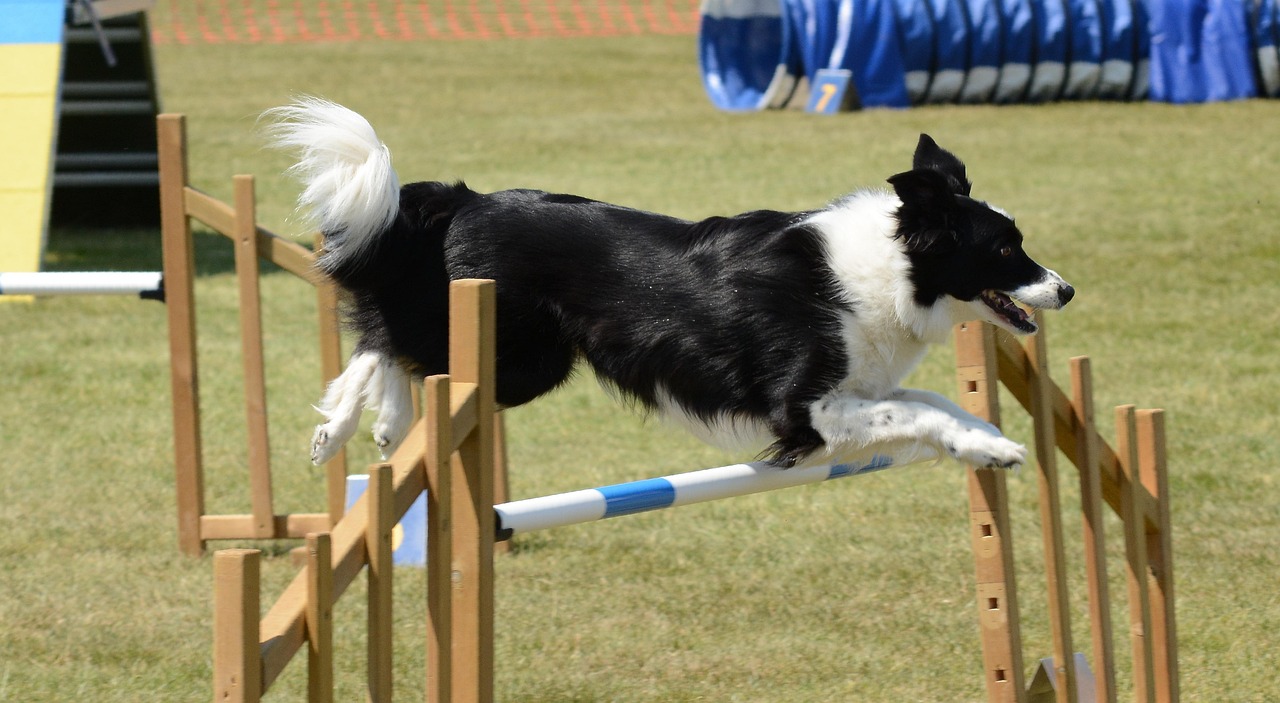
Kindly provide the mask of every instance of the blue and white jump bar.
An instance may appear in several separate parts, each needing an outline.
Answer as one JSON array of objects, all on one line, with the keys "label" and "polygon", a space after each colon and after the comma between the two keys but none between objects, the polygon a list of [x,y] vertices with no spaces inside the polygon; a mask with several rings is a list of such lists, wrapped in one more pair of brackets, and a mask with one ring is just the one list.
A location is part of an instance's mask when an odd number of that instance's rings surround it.
[{"label": "blue and white jump bar", "polygon": [[0,295],[29,295],[38,296],[61,295],[137,295],[145,299],[163,300],[163,276],[161,272],[14,272],[0,274]]},{"label": "blue and white jump bar", "polygon": [[511,502],[495,506],[497,539],[501,541],[518,534],[621,516],[787,488],[875,472],[894,466],[891,458],[877,455],[865,464],[843,464],[784,469],[762,462],[739,464]]}]

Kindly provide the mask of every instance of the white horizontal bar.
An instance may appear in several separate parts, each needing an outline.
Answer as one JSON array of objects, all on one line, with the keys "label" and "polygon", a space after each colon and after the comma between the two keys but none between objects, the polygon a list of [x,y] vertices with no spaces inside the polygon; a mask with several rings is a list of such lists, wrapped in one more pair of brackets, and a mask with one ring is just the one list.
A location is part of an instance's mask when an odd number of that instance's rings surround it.
[{"label": "white horizontal bar", "polygon": [[763,462],[732,465],[615,485],[511,502],[495,506],[499,538],[504,539],[515,534],[593,521],[606,518],[763,492],[874,472],[894,466],[891,458],[876,456],[870,462],[785,469]]},{"label": "white horizontal bar", "polygon": [[137,294],[160,291],[161,287],[162,272],[14,272],[0,274],[0,295],[76,295]]}]

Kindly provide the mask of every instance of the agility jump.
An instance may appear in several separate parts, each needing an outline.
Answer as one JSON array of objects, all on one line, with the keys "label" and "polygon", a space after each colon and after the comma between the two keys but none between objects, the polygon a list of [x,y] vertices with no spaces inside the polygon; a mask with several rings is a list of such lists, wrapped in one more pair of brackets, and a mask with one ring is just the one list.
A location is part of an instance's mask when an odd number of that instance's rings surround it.
[{"label": "agility jump", "polygon": [[[883,459],[863,466],[790,470],[742,465],[496,505],[493,500],[492,390],[484,390],[493,371],[492,284],[460,281],[453,287],[451,361],[454,376],[427,378],[424,417],[389,463],[373,467],[370,488],[329,534],[308,535],[310,562],[258,622],[257,550],[226,550],[215,555],[215,693],[219,700],[258,701],[297,651],[307,646],[312,700],[330,700],[333,667],[328,613],[365,564],[369,565],[369,689],[371,701],[391,699],[390,529],[423,489],[428,492],[429,701],[493,701],[493,548],[496,539],[534,530],[886,469]],[[1053,672],[1051,693],[1056,700],[1076,701],[1078,681],[1093,679],[1097,701],[1116,701],[1116,675],[1102,523],[1103,503],[1111,505],[1123,522],[1129,592],[1129,640],[1135,664],[1131,677],[1138,700],[1178,701],[1178,680],[1162,412],[1117,408],[1118,451],[1112,451],[1094,429],[1088,359],[1073,359],[1070,400],[1044,372],[1043,330],[1025,349],[1012,338],[975,323],[956,329],[959,386],[965,407],[997,421],[997,378],[1031,411],[1034,423],[1054,652],[1040,666]],[[989,701],[1028,701],[1004,471],[969,470],[969,479],[979,618]],[[1078,672],[1069,616],[1055,446],[1081,468],[1093,672]]]},{"label": "agility jump", "polygon": [[[213,516],[203,514],[191,288],[169,272],[192,269],[188,219],[195,216],[236,241],[242,292],[256,302],[256,257],[267,258],[308,279],[312,253],[255,225],[251,176],[237,176],[234,208],[187,185],[182,119],[162,117],[161,148],[166,231],[179,233],[165,254],[173,351],[180,525],[184,550],[198,554],[208,539],[307,537],[307,565],[259,621],[258,550],[225,550],[216,554],[214,687],[219,700],[258,701],[300,649],[308,649],[309,700],[332,700],[333,669],[331,613],[338,599],[366,565],[369,582],[369,696],[377,702],[391,698],[391,529],[421,492],[428,494],[429,701],[487,701],[493,699],[493,558],[496,540],[530,530],[776,488],[888,468],[875,461],[851,469],[769,470],[743,465],[511,503],[495,500],[495,459],[502,457],[493,398],[493,292],[479,281],[457,284],[451,304],[450,377],[428,377],[424,392],[424,416],[388,463],[375,466],[365,495],[343,516],[340,498],[330,513],[280,516],[271,512],[269,468],[253,470],[253,515]],[[1138,700],[1179,700],[1171,538],[1162,411],[1117,407],[1116,449],[1109,447],[1095,428],[1088,358],[1072,359],[1070,396],[1055,384],[1047,372],[1044,326],[1025,346],[985,325],[970,323],[955,328],[959,401],[966,411],[999,425],[998,385],[1002,383],[1033,418],[1053,650],[1039,668],[1053,673],[1049,697],[1074,702],[1080,680],[1071,629],[1055,448],[1079,468],[1095,700],[1116,701],[1116,673],[1103,521],[1105,503],[1123,523],[1129,616],[1126,631],[1133,654],[1132,687]],[[1029,701],[1004,471],[969,470],[970,530],[975,555],[976,599],[989,701]],[[261,351],[261,336],[252,314],[245,323],[247,356]],[[251,422],[265,422],[265,407],[254,421],[256,382],[245,382]],[[324,350],[326,378],[339,369],[338,351]],[[713,479],[714,490],[689,492],[699,476]],[[322,322],[333,308],[321,297]],[[330,487],[344,478],[330,467]]]}]

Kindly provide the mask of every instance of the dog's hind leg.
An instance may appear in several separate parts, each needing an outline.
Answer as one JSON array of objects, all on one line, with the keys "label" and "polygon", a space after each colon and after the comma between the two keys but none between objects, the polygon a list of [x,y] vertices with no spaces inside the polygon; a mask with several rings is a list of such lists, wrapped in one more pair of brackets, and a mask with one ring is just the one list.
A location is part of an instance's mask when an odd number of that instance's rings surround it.
[{"label": "dog's hind leg", "polygon": [[354,434],[358,426],[362,406],[361,399],[381,363],[381,355],[370,352],[362,352],[354,355],[341,375],[330,383],[317,409],[327,420],[316,427],[311,444],[311,460],[318,466],[330,460]]},{"label": "dog's hind leg", "polygon": [[384,460],[389,459],[408,433],[413,419],[413,407],[410,377],[399,364],[389,360],[383,360],[376,375],[381,382],[377,384],[379,397],[375,399],[372,395],[372,382],[370,396],[366,402],[366,407],[377,411],[378,415],[372,427],[373,438]]}]

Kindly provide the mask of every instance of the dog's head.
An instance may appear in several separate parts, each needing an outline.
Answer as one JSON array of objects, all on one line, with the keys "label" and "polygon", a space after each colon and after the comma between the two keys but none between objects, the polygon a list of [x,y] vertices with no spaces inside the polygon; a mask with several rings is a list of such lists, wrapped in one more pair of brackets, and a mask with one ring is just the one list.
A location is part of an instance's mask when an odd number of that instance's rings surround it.
[{"label": "dog's head", "polygon": [[1059,309],[1072,299],[1075,290],[1056,273],[1036,263],[1023,251],[1023,237],[1012,219],[1002,211],[970,197],[971,185],[967,178],[964,164],[954,155],[938,146],[930,136],[922,134],[915,152],[912,170],[888,178],[902,203],[897,212],[897,235],[910,261],[915,303],[925,308],[938,304],[948,297],[967,304],[962,309],[971,309],[972,317],[985,320],[1018,335],[1036,332],[1036,325],[1027,312],[1014,303],[1037,309]]}]

